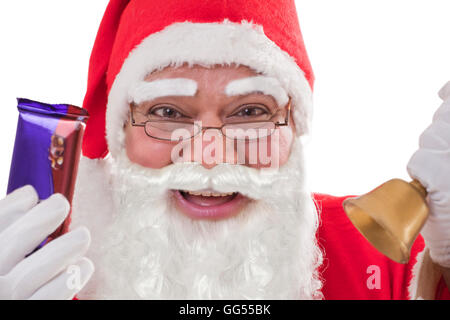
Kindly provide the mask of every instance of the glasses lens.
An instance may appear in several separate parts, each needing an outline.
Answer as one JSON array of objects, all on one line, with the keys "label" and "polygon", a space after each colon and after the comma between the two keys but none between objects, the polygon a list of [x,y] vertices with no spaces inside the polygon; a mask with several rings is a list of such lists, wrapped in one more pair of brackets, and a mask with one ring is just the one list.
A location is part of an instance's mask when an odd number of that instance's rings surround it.
[{"label": "glasses lens", "polygon": [[185,140],[189,139],[194,136],[200,132],[200,127],[193,123],[174,122],[168,121],[148,121],[145,126],[145,130],[147,135],[154,138],[163,140],[172,141],[176,141]]},{"label": "glasses lens", "polygon": [[261,121],[259,122],[252,122],[244,123],[228,124],[223,127],[222,131],[223,135],[230,139],[239,140],[255,140],[267,137],[273,134],[275,128],[275,124],[270,121]]}]

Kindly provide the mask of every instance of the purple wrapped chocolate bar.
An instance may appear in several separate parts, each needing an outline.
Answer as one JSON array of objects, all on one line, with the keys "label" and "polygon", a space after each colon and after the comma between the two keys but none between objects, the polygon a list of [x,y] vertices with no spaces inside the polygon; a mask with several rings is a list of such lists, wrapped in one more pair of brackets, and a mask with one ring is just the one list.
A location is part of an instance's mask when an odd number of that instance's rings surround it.
[{"label": "purple wrapped chocolate bar", "polygon": [[[8,194],[16,189],[26,185],[33,185],[42,201],[54,193],[62,193],[71,203],[73,196],[74,188],[81,148],[81,143],[88,114],[86,110],[75,106],[64,104],[47,104],[19,98],[18,103],[19,117],[7,192]],[[71,215],[50,237],[53,238],[67,231]]]}]

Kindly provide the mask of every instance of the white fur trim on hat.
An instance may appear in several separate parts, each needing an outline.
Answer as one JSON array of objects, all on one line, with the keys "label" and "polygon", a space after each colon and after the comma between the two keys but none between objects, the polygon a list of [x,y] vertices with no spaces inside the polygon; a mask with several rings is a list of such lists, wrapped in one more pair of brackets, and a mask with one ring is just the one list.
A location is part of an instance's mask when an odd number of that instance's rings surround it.
[{"label": "white fur trim on hat", "polygon": [[226,20],[221,23],[196,23],[186,22],[172,24],[161,31],[150,35],[146,38],[134,49],[130,53],[113,83],[109,94],[106,115],[106,126],[108,146],[111,154],[116,156],[119,150],[124,147],[124,134],[123,125],[128,115],[128,93],[131,87],[144,79],[151,72],[170,66],[180,66],[185,63],[192,65],[212,66],[217,64],[226,65],[236,64],[248,66],[256,72],[266,76],[277,78],[292,99],[293,113],[294,120],[299,134],[304,134],[310,131],[312,111],[312,90],[302,71],[291,56],[282,50],[264,34],[262,27],[245,21],[236,24]]}]

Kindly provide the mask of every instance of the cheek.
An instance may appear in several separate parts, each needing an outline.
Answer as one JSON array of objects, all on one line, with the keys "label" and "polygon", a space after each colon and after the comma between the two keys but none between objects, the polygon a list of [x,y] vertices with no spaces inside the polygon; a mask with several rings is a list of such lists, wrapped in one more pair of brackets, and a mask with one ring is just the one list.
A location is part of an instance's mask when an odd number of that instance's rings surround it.
[{"label": "cheek", "polygon": [[125,129],[125,145],[128,158],[133,162],[145,167],[159,169],[172,163],[171,158],[171,151],[173,147],[172,144],[166,142],[153,139],[146,135],[143,128],[139,127],[132,127],[127,125]]},{"label": "cheek", "polygon": [[[280,128],[278,138],[273,137],[273,139],[268,139],[268,145],[264,145],[264,148],[268,150],[274,150],[278,149],[278,165],[281,166],[285,164],[288,161],[294,137],[293,129],[288,127]],[[267,167],[272,164],[264,165],[259,162],[256,164],[248,164],[249,167],[258,168]],[[278,143],[278,148],[272,149],[272,143]],[[260,159],[260,154],[258,154],[258,159]],[[271,153],[273,152],[268,152]]]},{"label": "cheek", "polygon": [[294,137],[294,134],[291,128],[287,127],[284,127],[280,129],[280,139],[279,156],[280,166],[281,166],[287,162],[289,158],[292,145]]}]

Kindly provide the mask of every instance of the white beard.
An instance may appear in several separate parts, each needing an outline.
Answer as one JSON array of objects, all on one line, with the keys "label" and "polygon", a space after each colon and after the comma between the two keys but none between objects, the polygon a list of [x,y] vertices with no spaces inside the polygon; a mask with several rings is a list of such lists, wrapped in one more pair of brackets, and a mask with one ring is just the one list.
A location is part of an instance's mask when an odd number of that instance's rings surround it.
[{"label": "white beard", "polygon": [[[318,268],[322,261],[322,255],[316,240],[318,217],[311,194],[305,185],[303,148],[300,142],[296,140],[288,163],[278,170],[270,169],[257,170],[243,166],[222,164],[208,170],[196,163],[179,163],[160,169],[145,168],[130,162],[124,153],[116,159],[81,161],[73,208],[72,226],[85,225],[92,231],[92,243],[88,255],[97,267],[94,276],[77,297],[84,299],[307,299],[322,298]],[[254,200],[235,217],[219,221],[193,220],[178,211],[168,189],[197,190],[212,188],[220,192],[239,192]]]}]

